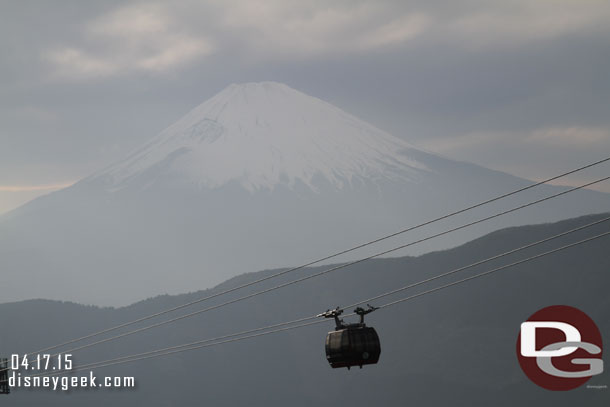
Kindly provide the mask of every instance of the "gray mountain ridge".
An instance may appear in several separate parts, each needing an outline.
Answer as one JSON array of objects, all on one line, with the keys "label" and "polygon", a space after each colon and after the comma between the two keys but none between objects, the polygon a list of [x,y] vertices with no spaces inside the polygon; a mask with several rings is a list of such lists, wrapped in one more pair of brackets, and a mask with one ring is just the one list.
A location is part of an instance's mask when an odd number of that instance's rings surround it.
[{"label": "gray mountain ridge", "polygon": [[[421,151],[403,140],[386,133],[325,102],[276,82],[232,85],[198,107],[123,160],[80,181],[66,189],[44,196],[0,218],[0,256],[3,262],[0,278],[6,301],[41,297],[101,305],[124,305],[152,295],[207,288],[245,272],[304,263],[531,184],[528,180]],[[502,227],[551,221],[610,210],[610,195],[592,191],[580,191],[412,248],[394,255],[418,254],[455,246]],[[544,186],[369,248],[366,256],[566,189],[564,187]],[[361,257],[360,251],[333,260],[343,261]]]},{"label": "gray mountain ridge", "polygon": [[[217,406],[334,405],[338,404],[403,406],[409,404],[428,406],[439,405],[506,406],[523,405],[564,406],[577,405],[604,406],[610,401],[607,391],[582,388],[567,392],[552,392],[537,387],[522,374],[516,358],[516,342],[520,324],[541,307],[558,304],[572,305],[586,312],[597,324],[604,338],[610,335],[610,315],[608,238],[604,238],[368,315],[367,323],[375,327],[381,336],[382,352],[379,364],[349,371],[330,369],[324,357],[324,336],[333,326],[331,322],[244,341],[98,370],[100,376],[136,376],[138,387],[133,390],[78,390],[64,395],[43,391],[16,390],[4,399],[13,406],[44,405],[147,405],[154,406],[207,404]],[[509,250],[608,216],[602,213],[555,223],[502,229],[458,247],[419,256],[374,260],[231,306],[74,354],[76,365],[223,335],[312,315],[338,305],[348,304]],[[0,304],[0,348],[3,354],[28,352],[162,310],[274,273],[270,270],[238,276],[210,290],[172,296],[160,296],[117,309],[86,306],[65,302],[37,300]],[[607,222],[451,277],[372,303],[378,305],[607,231]],[[288,280],[284,277],[208,302],[207,306]],[[610,375],[606,372],[589,380],[591,385],[606,385]],[[307,268],[300,275],[318,272],[321,268]]]}]

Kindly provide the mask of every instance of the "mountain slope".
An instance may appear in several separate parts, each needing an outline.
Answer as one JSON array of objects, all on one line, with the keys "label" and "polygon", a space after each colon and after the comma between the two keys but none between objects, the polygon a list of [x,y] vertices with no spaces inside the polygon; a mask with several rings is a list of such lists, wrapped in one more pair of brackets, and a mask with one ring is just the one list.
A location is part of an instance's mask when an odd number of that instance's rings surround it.
[{"label": "mountain slope", "polygon": [[[174,176],[182,181],[204,188],[217,188],[233,181],[249,191],[265,188],[270,189],[282,184],[293,186],[298,180],[311,188],[315,177],[319,176],[339,189],[359,178],[366,181],[381,178],[408,179],[425,169],[424,165],[408,157],[409,144],[387,134],[327,103],[278,83],[265,82],[230,86],[192,111],[161,133],[148,144],[121,162],[93,177],[91,181],[102,179],[110,190],[125,188],[141,179],[158,181],[160,177]],[[151,172],[156,172],[154,177],[149,176]]]},{"label": "mountain slope", "polygon": [[[0,218],[0,256],[3,262],[0,284],[4,287],[4,301],[39,297],[107,305],[126,304],[151,295],[201,289],[251,270],[300,264],[530,184],[527,180],[424,152],[320,100],[277,83],[232,85],[195,109],[125,159],[65,189],[36,200]],[[504,226],[543,222],[610,210],[610,195],[591,191],[581,191],[409,249],[395,255],[414,254],[450,247]],[[335,260],[353,259],[416,239],[566,189],[545,186],[463,215]]]},{"label": "mountain slope", "polygon": [[[550,392],[538,387],[525,378],[514,351],[520,324],[541,307],[562,303],[583,309],[597,324],[604,338],[610,336],[610,304],[606,288],[610,285],[608,237],[376,312],[367,316],[367,323],[378,329],[383,351],[378,365],[349,370],[331,370],[324,357],[324,334],[333,327],[332,322],[311,327],[96,371],[99,376],[135,376],[138,387],[134,390],[106,391],[74,391],[68,395],[54,395],[49,392],[16,391],[5,399],[13,406],[54,405],[140,405],[157,406],[176,405],[327,406],[341,404],[358,405],[433,405],[512,406],[517,405],[608,406],[608,391],[583,388],[567,392]],[[186,320],[74,354],[76,365],[218,336],[312,315],[329,308],[367,298],[601,219],[605,214],[549,224],[505,229],[453,249],[419,256],[377,260],[356,266]],[[0,305],[0,345],[3,352],[27,352],[199,298],[268,275],[272,270],[239,276],[211,290],[176,296],[162,296],[119,309],[106,309],[49,301],[30,301]],[[452,277],[374,302],[381,304],[607,231],[609,226],[605,223]],[[605,385],[610,377],[608,370],[588,383],[594,385]],[[314,274],[319,268],[303,270],[302,275]]]}]

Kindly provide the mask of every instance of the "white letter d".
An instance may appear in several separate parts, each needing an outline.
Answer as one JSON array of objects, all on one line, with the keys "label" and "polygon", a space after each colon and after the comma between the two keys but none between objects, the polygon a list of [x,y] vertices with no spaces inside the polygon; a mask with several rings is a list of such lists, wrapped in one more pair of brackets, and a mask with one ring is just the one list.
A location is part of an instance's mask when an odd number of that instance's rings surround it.
[{"label": "white letter d", "polygon": [[561,330],[565,335],[565,342],[581,342],[581,337],[580,332],[573,326],[569,324],[561,322],[539,321],[529,321],[521,324],[521,354],[526,357],[558,357],[568,355],[575,351],[578,348],[574,346],[569,346],[563,347],[557,350],[543,351],[545,350],[536,351],[536,328],[548,328]]}]

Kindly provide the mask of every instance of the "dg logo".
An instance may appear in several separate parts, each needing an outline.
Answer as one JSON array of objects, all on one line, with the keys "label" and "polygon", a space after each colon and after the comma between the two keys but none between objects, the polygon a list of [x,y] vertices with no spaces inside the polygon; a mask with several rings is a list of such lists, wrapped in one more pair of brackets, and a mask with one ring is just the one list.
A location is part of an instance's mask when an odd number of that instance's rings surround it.
[{"label": "dg logo", "polygon": [[522,323],[520,333],[517,342],[517,355],[521,368],[531,381],[548,390],[570,390],[581,386],[593,376],[603,372],[602,348],[602,339],[599,329],[590,317],[576,308],[563,305],[556,305],[541,309],[530,317],[527,321]]}]

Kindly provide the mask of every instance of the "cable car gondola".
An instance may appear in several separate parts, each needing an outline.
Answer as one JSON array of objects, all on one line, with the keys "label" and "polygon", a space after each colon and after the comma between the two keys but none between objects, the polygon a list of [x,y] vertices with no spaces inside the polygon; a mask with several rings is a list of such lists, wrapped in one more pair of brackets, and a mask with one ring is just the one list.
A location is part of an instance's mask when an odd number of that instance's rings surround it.
[{"label": "cable car gondola", "polygon": [[363,365],[374,364],[378,362],[381,350],[379,337],[373,327],[367,327],[364,322],[364,316],[378,308],[369,306],[368,310],[358,307],[353,311],[360,316],[360,323],[346,324],[338,317],[343,313],[342,309],[329,310],[319,315],[328,318],[334,318],[336,323],[335,331],[329,332],[327,336],[325,345],[326,357],[332,368],[339,368],[346,367],[349,369],[353,366],[359,366],[361,369]]}]

